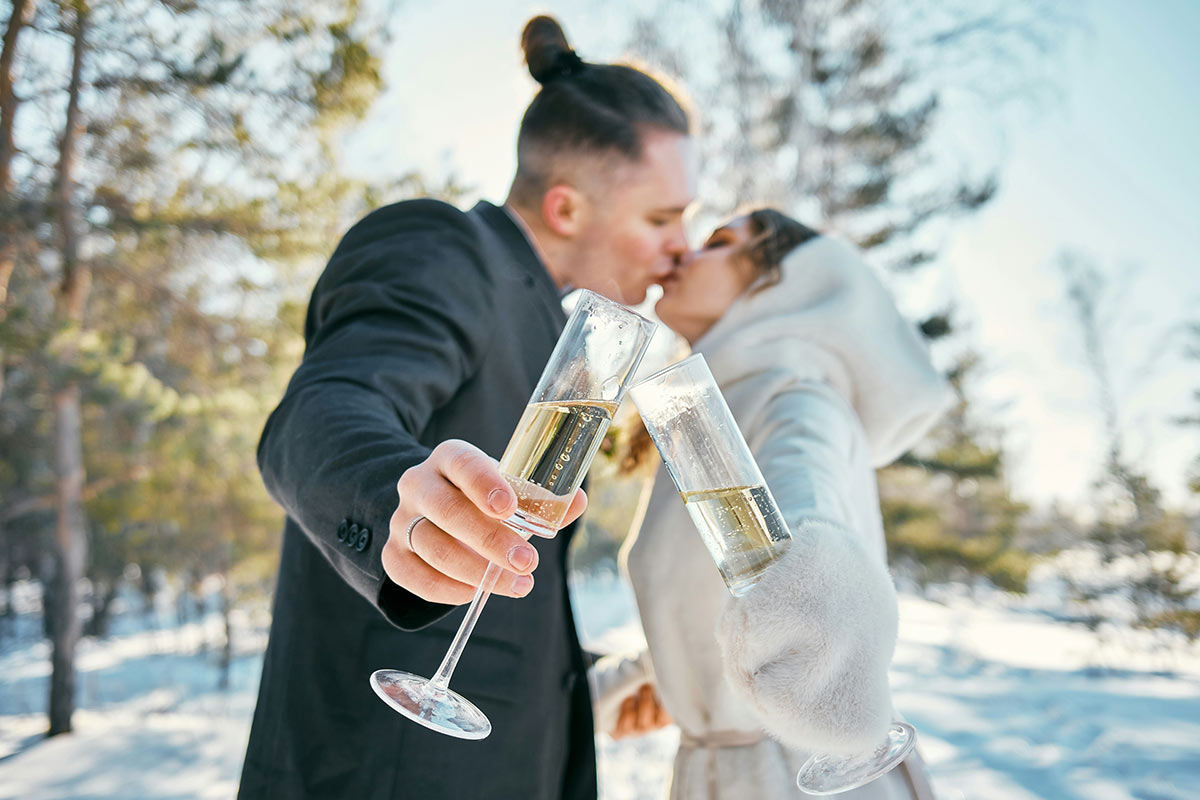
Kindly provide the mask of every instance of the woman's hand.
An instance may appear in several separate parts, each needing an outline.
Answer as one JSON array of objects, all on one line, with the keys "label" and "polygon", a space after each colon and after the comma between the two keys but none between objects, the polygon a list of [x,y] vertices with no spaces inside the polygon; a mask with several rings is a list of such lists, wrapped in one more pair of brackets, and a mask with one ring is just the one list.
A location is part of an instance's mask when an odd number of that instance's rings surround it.
[{"label": "woman's hand", "polygon": [[671,724],[672,720],[651,684],[647,683],[641,686],[637,692],[624,700],[621,705],[615,727],[610,734],[614,740],[643,735]]}]

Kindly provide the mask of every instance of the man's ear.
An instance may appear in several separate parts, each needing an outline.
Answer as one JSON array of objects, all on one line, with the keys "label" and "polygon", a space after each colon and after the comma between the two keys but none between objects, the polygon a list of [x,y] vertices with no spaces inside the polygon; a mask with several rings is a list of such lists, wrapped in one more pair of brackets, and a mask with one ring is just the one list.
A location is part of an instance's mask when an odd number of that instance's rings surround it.
[{"label": "man's ear", "polygon": [[583,218],[586,213],[586,198],[575,188],[566,184],[556,184],[545,192],[542,199],[541,212],[544,223],[549,230],[558,235],[569,238],[574,237],[582,227]]}]

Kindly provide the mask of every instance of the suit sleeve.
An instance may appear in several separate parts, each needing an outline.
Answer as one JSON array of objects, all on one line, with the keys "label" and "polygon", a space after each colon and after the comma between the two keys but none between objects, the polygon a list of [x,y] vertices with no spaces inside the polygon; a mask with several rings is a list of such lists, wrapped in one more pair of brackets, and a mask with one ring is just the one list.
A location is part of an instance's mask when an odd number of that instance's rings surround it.
[{"label": "suit sleeve", "polygon": [[306,323],[306,352],[279,405],[268,420],[258,447],[258,464],[268,491],[345,581],[394,624],[409,631],[421,627],[448,613],[453,607],[425,602],[390,581],[382,569],[381,550],[387,539],[390,518],[398,503],[396,484],[401,474],[431,453],[419,440],[431,417],[477,369],[485,355],[494,317],[490,278],[467,221],[452,206],[414,203],[380,209],[361,221],[343,239],[314,290]]}]

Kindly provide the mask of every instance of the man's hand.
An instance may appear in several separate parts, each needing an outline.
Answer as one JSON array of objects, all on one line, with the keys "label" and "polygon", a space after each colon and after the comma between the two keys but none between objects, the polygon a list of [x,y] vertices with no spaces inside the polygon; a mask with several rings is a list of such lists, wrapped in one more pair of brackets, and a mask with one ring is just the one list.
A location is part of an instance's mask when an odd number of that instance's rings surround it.
[{"label": "man's hand", "polygon": [[610,735],[614,740],[646,734],[670,724],[672,720],[651,684],[647,683],[641,686],[638,692],[624,700],[620,708],[615,728]]},{"label": "man's hand", "polygon": [[[389,523],[389,537],[382,552],[383,569],[393,582],[430,602],[459,605],[470,602],[490,560],[504,568],[493,592],[512,597],[524,597],[533,587],[532,573],[538,562],[537,551],[518,534],[501,522],[517,510],[517,498],[493,460],[477,448],[462,441],[450,440],[438,445],[425,461],[407,470],[398,481],[399,504]],[[561,526],[565,526],[580,516],[586,507],[586,496],[581,489],[575,495]],[[412,529],[410,550],[406,536],[409,524],[420,516],[426,517]]]}]

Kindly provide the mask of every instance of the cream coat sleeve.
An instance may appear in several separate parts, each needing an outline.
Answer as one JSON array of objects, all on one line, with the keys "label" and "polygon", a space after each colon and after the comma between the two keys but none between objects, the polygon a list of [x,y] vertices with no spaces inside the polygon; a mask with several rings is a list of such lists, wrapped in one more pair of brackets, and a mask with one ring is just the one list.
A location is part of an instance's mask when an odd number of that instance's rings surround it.
[{"label": "cream coat sleeve", "polygon": [[[728,600],[718,621],[717,635],[727,679],[733,688],[758,714],[766,730],[788,745],[800,749],[847,753],[871,748],[883,740],[892,714],[886,673],[896,641],[898,617],[895,593],[886,565],[878,509],[851,508],[850,497],[877,497],[865,436],[851,407],[832,389],[817,380],[796,383],[772,397],[759,415],[745,426],[761,470],[794,536],[788,550],[746,595]],[[870,482],[868,494],[857,482]]]},{"label": "cream coat sleeve", "polygon": [[605,655],[599,659],[589,668],[588,677],[593,700],[594,727],[596,731],[611,734],[616,726],[621,705],[625,699],[635,694],[642,685],[654,682],[648,652],[643,651],[625,654],[617,653]]}]

